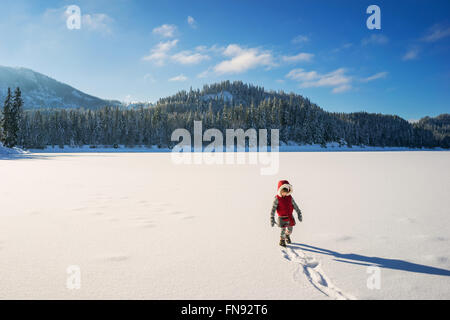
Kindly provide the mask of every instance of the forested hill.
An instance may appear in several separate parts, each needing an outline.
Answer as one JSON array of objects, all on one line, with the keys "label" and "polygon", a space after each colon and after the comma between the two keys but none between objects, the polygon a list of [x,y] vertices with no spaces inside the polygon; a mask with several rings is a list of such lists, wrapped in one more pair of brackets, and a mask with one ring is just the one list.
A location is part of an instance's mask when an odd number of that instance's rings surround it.
[{"label": "forested hill", "polygon": [[245,84],[241,81],[225,81],[220,83],[205,85],[202,89],[183,91],[169,97],[159,99],[155,105],[148,108],[141,107],[126,110],[112,107],[108,107],[97,110],[39,110],[26,112],[21,127],[21,140],[24,145],[30,147],[42,147],[46,145],[111,145],[115,144],[172,146],[177,143],[170,141],[171,133],[178,128],[185,128],[193,133],[193,120],[202,120],[203,129],[216,128],[222,131],[229,128],[280,129],[280,138],[283,143],[294,142],[300,144],[338,142],[349,146],[354,145],[401,147],[450,147],[449,114],[445,114],[435,118],[424,118],[416,123],[411,123],[396,115],[370,114],[365,112],[347,113],[339,113],[327,112],[301,95],[279,91],[266,91],[262,87]]},{"label": "forested hill", "polygon": [[286,93],[283,91],[266,91],[263,87],[246,84],[241,81],[225,81],[208,85],[204,85],[202,89],[192,90],[192,88],[188,91],[183,90],[171,96],[159,99],[157,103],[158,106],[165,107],[170,111],[194,111],[205,110],[211,107],[214,112],[222,109],[226,106],[231,107],[256,107],[265,101],[283,101],[292,105],[296,104],[301,106],[315,109],[317,111],[323,111],[323,110],[302,96],[294,93]]},{"label": "forested hill", "polygon": [[442,114],[434,118],[426,117],[419,120],[415,125],[416,127],[424,130],[431,131],[436,138],[436,139],[440,141],[444,141],[444,145],[448,147],[450,144],[449,140],[450,138],[450,114]]},{"label": "forested hill", "polygon": [[232,124],[231,128],[281,128],[281,140],[285,142],[291,141],[302,143],[316,143],[339,142],[351,145],[424,147],[450,147],[450,114],[443,114],[435,118],[426,117],[413,124],[398,116],[363,112],[345,113],[339,113],[327,112],[312,102],[307,98],[294,93],[286,93],[282,91],[265,91],[263,87],[255,86],[238,81],[224,81],[222,82],[203,86],[202,90],[181,91],[174,95],[159,100],[156,105],[169,113],[187,113],[190,117],[206,119],[206,125],[220,125],[224,122]]}]

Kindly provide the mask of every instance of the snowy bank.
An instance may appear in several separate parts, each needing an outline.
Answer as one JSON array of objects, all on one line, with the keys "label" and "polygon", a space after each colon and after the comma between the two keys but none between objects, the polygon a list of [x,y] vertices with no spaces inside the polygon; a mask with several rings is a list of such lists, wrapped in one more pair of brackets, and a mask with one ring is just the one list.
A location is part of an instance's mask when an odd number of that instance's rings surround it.
[{"label": "snowy bank", "polygon": [[29,153],[29,151],[25,151],[21,149],[16,147],[11,148],[5,147],[0,141],[0,155],[8,155],[21,154],[25,154]]}]

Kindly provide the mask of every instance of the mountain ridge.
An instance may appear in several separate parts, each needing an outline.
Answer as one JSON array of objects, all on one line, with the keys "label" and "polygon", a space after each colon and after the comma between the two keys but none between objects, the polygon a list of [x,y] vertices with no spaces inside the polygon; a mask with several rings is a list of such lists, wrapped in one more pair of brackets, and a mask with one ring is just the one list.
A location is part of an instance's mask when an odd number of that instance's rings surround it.
[{"label": "mountain ridge", "polygon": [[120,105],[120,101],[108,100],[102,99],[85,93],[65,83],[61,82],[46,75],[35,71],[31,69],[22,67],[10,67],[0,65],[0,99],[4,101],[8,87],[12,89],[20,86],[24,103],[24,109],[62,108],[67,108],[71,109],[76,108],[97,109],[109,105]]}]

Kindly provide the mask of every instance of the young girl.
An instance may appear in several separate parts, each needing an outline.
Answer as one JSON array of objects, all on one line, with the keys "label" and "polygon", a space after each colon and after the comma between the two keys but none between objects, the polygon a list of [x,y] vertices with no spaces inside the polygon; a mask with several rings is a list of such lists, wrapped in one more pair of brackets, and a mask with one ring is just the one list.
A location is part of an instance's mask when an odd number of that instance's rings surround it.
[{"label": "young girl", "polygon": [[287,180],[282,180],[278,182],[278,191],[275,197],[272,208],[270,216],[271,225],[272,227],[276,224],[274,216],[276,210],[278,217],[278,225],[281,229],[281,237],[279,245],[285,247],[286,247],[286,243],[291,244],[290,234],[292,233],[295,222],[294,218],[292,214],[294,209],[297,213],[299,222],[303,221],[302,220],[302,215],[301,211],[295,202],[291,195],[293,191],[292,184],[291,186]]}]

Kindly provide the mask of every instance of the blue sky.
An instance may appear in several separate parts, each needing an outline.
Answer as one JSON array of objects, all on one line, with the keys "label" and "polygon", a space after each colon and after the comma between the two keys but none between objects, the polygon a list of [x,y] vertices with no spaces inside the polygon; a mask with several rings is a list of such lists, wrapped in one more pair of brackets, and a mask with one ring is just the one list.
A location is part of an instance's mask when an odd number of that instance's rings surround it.
[{"label": "blue sky", "polygon": [[[408,119],[418,119],[426,115],[432,116],[450,112],[450,36],[450,1],[338,1],[267,1],[263,0],[155,1],[111,0],[85,1],[39,1],[5,0],[0,13],[0,65],[27,67],[69,84],[87,93],[104,98],[126,101],[153,101],[183,89],[200,88],[205,84],[228,80],[240,80],[270,89],[302,94],[326,110],[348,112],[363,111],[396,114]],[[378,5],[381,10],[381,30],[369,30],[366,25],[368,5]],[[81,10],[81,28],[70,30],[67,26],[67,8],[76,4]]]}]

